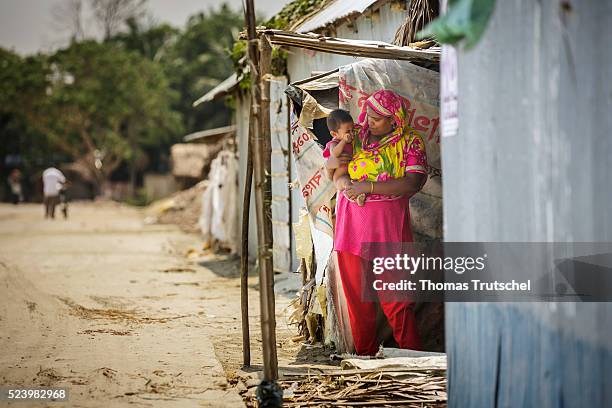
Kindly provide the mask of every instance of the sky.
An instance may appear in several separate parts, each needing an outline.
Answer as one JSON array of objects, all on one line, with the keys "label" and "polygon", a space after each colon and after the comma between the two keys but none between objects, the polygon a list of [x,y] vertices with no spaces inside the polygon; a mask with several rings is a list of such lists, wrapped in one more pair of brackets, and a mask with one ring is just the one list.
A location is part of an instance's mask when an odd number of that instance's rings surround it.
[{"label": "sky", "polygon": [[[66,32],[58,28],[53,16],[53,10],[65,0],[0,0],[0,47],[11,49],[21,54],[30,54],[38,52],[47,52],[65,44],[68,36]],[[148,8],[155,20],[162,22],[168,22],[175,26],[183,26],[189,16],[199,11],[206,10],[212,7],[216,7],[223,2],[212,0],[148,0]],[[257,13],[269,18],[280,10],[289,0],[254,0]],[[242,10],[242,0],[225,0],[229,5],[237,10]]]}]

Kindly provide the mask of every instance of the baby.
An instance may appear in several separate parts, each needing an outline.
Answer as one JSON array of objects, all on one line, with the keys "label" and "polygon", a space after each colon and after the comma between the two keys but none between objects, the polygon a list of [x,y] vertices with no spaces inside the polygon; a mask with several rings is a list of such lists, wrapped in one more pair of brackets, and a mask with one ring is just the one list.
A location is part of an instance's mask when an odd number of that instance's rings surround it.
[{"label": "baby", "polygon": [[[333,139],[327,143],[322,155],[326,159],[331,156],[338,158],[344,153],[353,156],[353,146],[352,148],[354,122],[349,112],[340,109],[336,109],[331,112],[327,118],[327,126]],[[348,175],[348,166],[344,165],[333,170],[333,180],[334,182],[342,176]],[[363,206],[365,201],[365,194],[360,194],[355,201],[359,206]]]}]

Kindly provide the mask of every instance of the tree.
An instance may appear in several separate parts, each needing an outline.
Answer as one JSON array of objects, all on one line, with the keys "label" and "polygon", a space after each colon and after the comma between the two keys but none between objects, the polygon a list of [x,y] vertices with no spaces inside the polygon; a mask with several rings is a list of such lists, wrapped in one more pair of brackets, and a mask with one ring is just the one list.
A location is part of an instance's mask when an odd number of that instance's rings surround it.
[{"label": "tree", "polygon": [[116,34],[124,23],[130,19],[137,19],[144,16],[145,10],[146,0],[91,0],[91,5],[95,19],[102,30],[105,39],[109,39]]},{"label": "tree", "polygon": [[60,31],[66,31],[69,33],[71,41],[75,42],[83,40],[85,37],[85,29],[83,15],[84,0],[64,0],[63,2],[55,5],[52,9],[52,14],[55,24]]},{"label": "tree", "polygon": [[180,34],[180,30],[167,24],[162,24],[149,26],[145,26],[142,21],[134,18],[131,18],[126,21],[127,31],[119,33],[115,35],[107,41],[118,45],[128,50],[137,52],[151,61],[159,62],[163,57],[173,46]]},{"label": "tree", "polygon": [[9,167],[18,165],[25,174],[33,172],[35,167],[58,158],[58,154],[54,152],[45,136],[41,134],[31,120],[38,104],[47,97],[46,92],[48,84],[48,74],[45,57],[40,55],[27,57],[22,57],[10,51],[0,48],[0,158],[4,159],[0,167],[5,174],[8,169],[2,169],[4,163]]},{"label": "tree", "polygon": [[108,41],[120,45],[126,49],[136,51],[150,60],[159,62],[169,80],[171,88],[178,93],[179,97],[173,107],[183,115],[186,132],[190,132],[227,125],[231,117],[231,109],[222,101],[213,102],[193,109],[192,103],[205,93],[233,73],[233,65],[228,53],[243,26],[243,15],[230,9],[226,3],[217,8],[191,16],[183,30],[177,30],[167,25],[161,25],[146,27],[141,20],[133,18],[126,21],[128,30],[112,36]]},{"label": "tree", "polygon": [[181,132],[180,115],[173,111],[170,106],[174,96],[161,69],[153,63],[135,53],[123,50],[111,44],[102,44],[92,41],[71,44],[68,48],[59,51],[48,59],[50,81],[46,97],[38,104],[31,120],[53,145],[72,158],[85,164],[97,186],[101,186],[122,161],[136,164],[144,147],[161,143]]},{"label": "tree", "polygon": [[233,73],[232,61],[229,57],[229,51],[243,26],[244,18],[241,13],[231,10],[227,4],[222,4],[219,9],[201,13],[191,16],[184,30],[164,52],[160,59],[172,88],[180,94],[180,98],[174,108],[183,114],[185,127],[188,132],[192,132],[226,125],[230,122],[231,110],[221,101],[206,104],[193,109],[192,103]]},{"label": "tree", "polygon": [[[243,24],[242,16],[223,5],[218,9],[192,16],[183,31],[167,25],[146,25],[139,16],[145,0],[66,0],[74,36],[69,46],[50,55],[23,57],[0,48],[0,154],[19,154],[43,166],[49,161],[75,161],[87,168],[88,178],[100,187],[122,163],[128,163],[132,181],[145,154],[154,163],[170,145],[177,142],[185,133],[229,124],[231,110],[221,101],[193,109],[192,102],[233,73],[228,51]],[[99,21],[104,22],[107,39],[102,42],[80,39],[81,6],[97,1]]]}]

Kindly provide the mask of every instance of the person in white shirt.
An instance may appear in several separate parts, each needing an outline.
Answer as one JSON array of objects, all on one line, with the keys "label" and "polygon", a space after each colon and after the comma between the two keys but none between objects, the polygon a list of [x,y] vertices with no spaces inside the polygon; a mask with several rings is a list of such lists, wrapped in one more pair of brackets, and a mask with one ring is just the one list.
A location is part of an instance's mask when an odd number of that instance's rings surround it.
[{"label": "person in white shirt", "polygon": [[50,167],[45,170],[42,175],[43,183],[44,202],[45,210],[45,218],[55,218],[55,208],[59,202],[59,197],[60,191],[67,180],[61,171],[54,167]]}]

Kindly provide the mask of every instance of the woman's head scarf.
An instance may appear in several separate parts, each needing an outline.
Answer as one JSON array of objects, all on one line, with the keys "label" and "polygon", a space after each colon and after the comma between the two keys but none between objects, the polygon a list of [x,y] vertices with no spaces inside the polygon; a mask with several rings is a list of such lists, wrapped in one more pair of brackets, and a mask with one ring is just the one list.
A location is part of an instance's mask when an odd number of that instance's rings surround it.
[{"label": "woman's head scarf", "polygon": [[367,99],[363,105],[362,110],[358,118],[358,123],[360,128],[359,133],[359,137],[362,141],[366,141],[369,134],[369,127],[367,119],[367,107],[369,107],[377,113],[386,117],[393,117],[396,126],[393,132],[392,140],[397,136],[402,136],[405,124],[405,119],[406,115],[402,99],[399,95],[392,91],[382,89],[375,92]]}]

